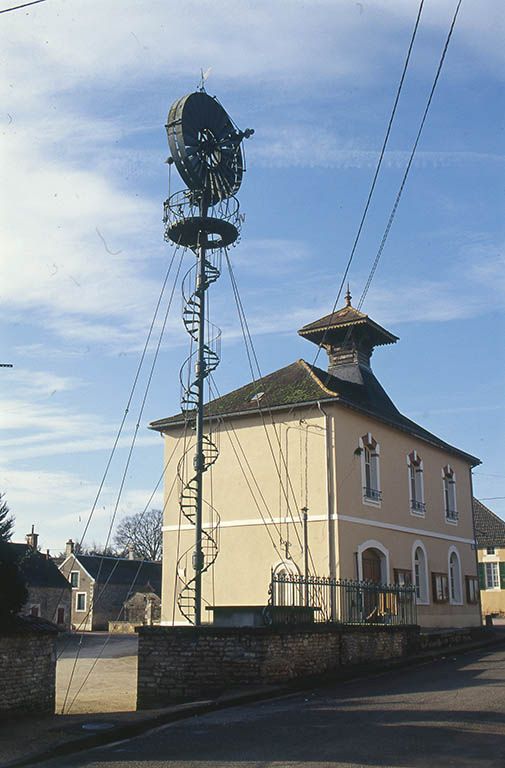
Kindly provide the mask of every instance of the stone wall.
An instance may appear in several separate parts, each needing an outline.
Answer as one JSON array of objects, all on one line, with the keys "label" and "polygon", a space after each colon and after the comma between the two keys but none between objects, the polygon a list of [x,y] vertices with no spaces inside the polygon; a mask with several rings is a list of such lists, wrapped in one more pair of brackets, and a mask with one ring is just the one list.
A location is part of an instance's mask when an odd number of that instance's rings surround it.
[{"label": "stone wall", "polygon": [[19,623],[7,630],[3,628],[0,634],[0,715],[30,713],[53,714],[55,705],[55,685],[56,663],[55,640],[57,631],[37,629],[36,622],[31,627],[28,620],[19,619]]},{"label": "stone wall", "polygon": [[412,643],[412,637],[418,630],[414,627],[352,627],[341,628],[325,625],[315,625],[311,627],[287,627],[267,628],[251,627],[229,628],[208,626],[200,627],[139,627],[137,709],[155,708],[175,702],[216,695],[224,691],[248,686],[283,683],[296,679],[331,673],[346,665],[375,662],[404,656]]}]

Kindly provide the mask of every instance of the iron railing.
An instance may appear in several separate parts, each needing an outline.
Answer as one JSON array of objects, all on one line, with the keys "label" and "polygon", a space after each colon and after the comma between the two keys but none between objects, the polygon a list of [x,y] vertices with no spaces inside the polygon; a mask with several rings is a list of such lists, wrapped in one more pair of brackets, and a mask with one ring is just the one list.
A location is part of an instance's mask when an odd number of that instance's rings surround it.
[{"label": "iron railing", "polygon": [[365,498],[376,501],[380,501],[382,498],[382,492],[379,490],[368,486],[364,486],[363,491]]},{"label": "iron railing", "polygon": [[[293,609],[303,607],[311,610],[306,612],[307,619],[319,623],[402,625],[417,624],[417,612],[415,587],[411,585],[388,585],[371,582],[323,577],[272,573],[269,591],[269,605],[275,608],[281,607]],[[289,616],[290,611],[279,614]]]},{"label": "iron railing", "polygon": [[426,509],[426,504],[423,502],[415,499],[411,499],[411,510],[415,512],[417,512],[424,513]]}]

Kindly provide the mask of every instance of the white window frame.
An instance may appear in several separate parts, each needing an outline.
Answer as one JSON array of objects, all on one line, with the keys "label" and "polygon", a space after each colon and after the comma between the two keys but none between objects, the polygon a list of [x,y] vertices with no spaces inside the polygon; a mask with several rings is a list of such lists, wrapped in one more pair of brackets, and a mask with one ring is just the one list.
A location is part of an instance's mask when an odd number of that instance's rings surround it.
[{"label": "white window frame", "polygon": [[[451,465],[448,464],[442,468],[442,484],[443,496],[444,514],[446,523],[452,525],[458,525],[457,495],[456,492],[456,475]],[[448,497],[452,495],[453,509],[450,509],[450,505],[451,499]],[[452,516],[449,516],[448,512],[452,512]],[[449,489],[452,489],[451,493],[449,495]]]},{"label": "white window frame", "polygon": [[[461,564],[460,554],[455,546],[451,546],[448,551],[448,569],[449,603],[453,605],[463,605],[463,590]],[[456,570],[454,574],[451,562],[454,556],[456,563]]]},{"label": "white window frame", "polygon": [[[75,608],[76,612],[85,612],[87,608],[87,593],[85,592],[76,592],[76,597]],[[84,608],[80,608],[78,607],[79,603],[79,596],[80,596],[83,595],[84,597]]]},{"label": "white window frame", "polygon": [[416,517],[425,517],[424,479],[424,470],[422,458],[418,455],[416,450],[412,450],[407,456],[408,478],[409,500],[409,505],[410,513]]},{"label": "white window frame", "polygon": [[[380,477],[380,445],[370,433],[359,438],[359,444],[361,456],[362,496],[362,500],[363,504],[377,507],[381,507],[382,495]],[[371,458],[375,461],[370,466],[370,484],[367,483],[366,456],[368,451]],[[367,489],[377,494],[377,498],[373,498],[367,495]],[[374,489],[371,485],[372,481],[377,485]],[[372,477],[372,465],[373,467],[373,473],[376,477]]]},{"label": "white window frame", "polygon": [[[428,558],[426,548],[421,540],[415,540],[412,546],[412,582],[415,588],[416,601],[417,605],[430,605],[429,572]],[[418,586],[416,575],[416,553],[419,548],[422,552],[424,557],[424,578],[420,581]],[[419,596],[417,593],[419,586]]]},{"label": "white window frame", "polygon": [[[70,582],[72,589],[79,589],[80,585],[80,572],[77,570],[72,570],[70,573]],[[73,575],[77,575],[77,584],[75,585],[72,584],[72,577]]]},{"label": "white window frame", "polygon": [[[289,606],[298,606],[304,604],[304,597],[301,590],[302,587],[297,584],[295,578],[295,583],[286,582],[284,585],[278,585],[281,596],[281,604]],[[300,577],[300,571],[293,561],[285,559],[277,562],[272,569],[272,574],[279,576],[284,576]]]},{"label": "white window frame", "polygon": [[[500,578],[499,565],[498,561],[492,561],[484,563],[485,569],[485,578],[486,590],[500,590]],[[488,577],[488,568],[494,575],[491,579],[491,585]]]}]

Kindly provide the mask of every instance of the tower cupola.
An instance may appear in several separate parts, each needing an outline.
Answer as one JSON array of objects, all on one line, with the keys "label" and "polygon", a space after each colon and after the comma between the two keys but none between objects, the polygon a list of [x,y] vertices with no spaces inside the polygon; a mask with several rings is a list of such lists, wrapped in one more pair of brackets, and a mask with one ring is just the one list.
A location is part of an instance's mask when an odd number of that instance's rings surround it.
[{"label": "tower cupola", "polygon": [[399,338],[394,335],[372,320],[365,314],[354,308],[351,303],[352,298],[348,287],[345,306],[331,314],[302,327],[297,333],[303,337],[324,348],[328,355],[328,372],[342,379],[362,383],[361,366],[370,369],[370,361],[373,351],[376,346],[395,343]]}]

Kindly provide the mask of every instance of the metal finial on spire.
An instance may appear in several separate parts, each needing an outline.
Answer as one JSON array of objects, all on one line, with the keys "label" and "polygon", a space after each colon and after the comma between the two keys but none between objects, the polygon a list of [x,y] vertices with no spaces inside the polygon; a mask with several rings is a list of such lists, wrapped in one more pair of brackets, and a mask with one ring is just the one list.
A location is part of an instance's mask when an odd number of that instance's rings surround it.
[{"label": "metal finial on spire", "polygon": [[350,291],[349,282],[347,285],[347,292],[345,296],[346,303],[346,307],[351,307],[351,301],[352,297],[350,293]]}]

